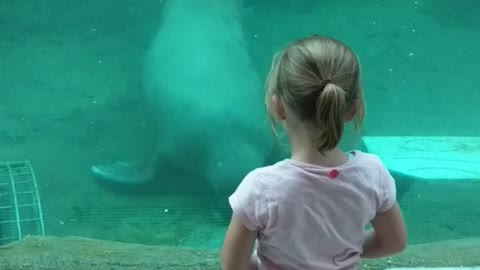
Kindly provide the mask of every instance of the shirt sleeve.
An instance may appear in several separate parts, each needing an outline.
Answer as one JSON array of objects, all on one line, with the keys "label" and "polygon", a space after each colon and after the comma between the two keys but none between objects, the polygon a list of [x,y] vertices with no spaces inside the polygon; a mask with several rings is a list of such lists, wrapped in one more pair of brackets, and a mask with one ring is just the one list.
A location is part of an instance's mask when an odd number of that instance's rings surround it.
[{"label": "shirt sleeve", "polygon": [[242,224],[250,230],[264,229],[268,221],[268,204],[266,198],[266,192],[259,173],[255,171],[253,171],[246,176],[242,181],[235,191],[229,198],[229,202],[233,212],[233,215],[239,219]]},{"label": "shirt sleeve", "polygon": [[390,173],[387,168],[383,167],[380,169],[379,190],[380,203],[376,211],[380,213],[385,212],[389,210],[393,207],[396,202],[396,187],[395,180]]}]

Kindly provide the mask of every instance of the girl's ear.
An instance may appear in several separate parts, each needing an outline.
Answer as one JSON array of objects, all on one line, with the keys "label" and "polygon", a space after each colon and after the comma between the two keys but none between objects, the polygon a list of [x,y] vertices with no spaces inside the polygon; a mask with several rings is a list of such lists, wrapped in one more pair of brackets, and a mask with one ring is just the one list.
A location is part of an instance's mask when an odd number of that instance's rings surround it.
[{"label": "girl's ear", "polygon": [[347,110],[345,117],[345,122],[349,122],[353,120],[358,112],[361,108],[362,104],[361,100],[358,99],[357,98]]},{"label": "girl's ear", "polygon": [[275,113],[275,115],[280,121],[286,120],[286,113],[284,105],[282,101],[277,95],[273,95],[272,97],[272,101]]}]

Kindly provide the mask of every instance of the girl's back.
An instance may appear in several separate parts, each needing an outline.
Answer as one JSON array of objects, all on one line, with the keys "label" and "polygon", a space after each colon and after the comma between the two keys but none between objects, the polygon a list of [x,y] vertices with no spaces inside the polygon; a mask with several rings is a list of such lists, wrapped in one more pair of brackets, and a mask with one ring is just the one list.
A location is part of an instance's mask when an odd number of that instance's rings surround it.
[{"label": "girl's back", "polygon": [[[395,202],[395,186],[392,178],[375,155],[355,151],[351,160],[335,169],[304,163],[289,159],[277,163],[272,166],[257,169],[251,172],[242,183],[236,193],[231,196],[230,202],[235,212],[245,214],[240,218],[246,224],[250,224],[251,228],[260,228],[257,250],[257,255],[262,263],[269,269],[351,269],[355,269],[359,262],[363,244],[365,227],[374,217],[377,211],[382,211],[391,208]],[[253,194],[250,190],[257,190]]]}]

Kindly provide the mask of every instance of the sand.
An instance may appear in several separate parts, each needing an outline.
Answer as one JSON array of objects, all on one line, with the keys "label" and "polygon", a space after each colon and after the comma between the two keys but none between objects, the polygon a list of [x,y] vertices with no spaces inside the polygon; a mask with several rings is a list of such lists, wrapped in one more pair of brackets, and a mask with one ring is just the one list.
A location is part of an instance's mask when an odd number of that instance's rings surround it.
[{"label": "sand", "polygon": [[[62,270],[66,269],[73,270],[103,270],[107,269],[124,270],[138,270],[169,269],[174,270],[219,269],[219,250],[192,249],[186,249],[163,246],[152,246],[104,241],[85,238],[73,237],[60,238],[52,237],[29,237],[22,240],[0,248],[0,266],[2,270]],[[391,267],[411,267],[415,266],[428,267],[480,266],[480,238],[441,242],[424,245],[412,245],[406,251],[399,255],[379,260],[364,261],[362,269],[370,270],[383,269]]]}]

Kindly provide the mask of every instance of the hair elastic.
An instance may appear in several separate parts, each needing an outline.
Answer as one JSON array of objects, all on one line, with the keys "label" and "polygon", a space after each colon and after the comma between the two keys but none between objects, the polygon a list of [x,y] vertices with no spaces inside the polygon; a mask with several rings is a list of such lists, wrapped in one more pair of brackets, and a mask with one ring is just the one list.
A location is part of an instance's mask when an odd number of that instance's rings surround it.
[{"label": "hair elastic", "polygon": [[330,79],[327,79],[323,80],[320,86],[320,90],[323,91],[325,88],[327,84],[331,83],[331,80]]}]

